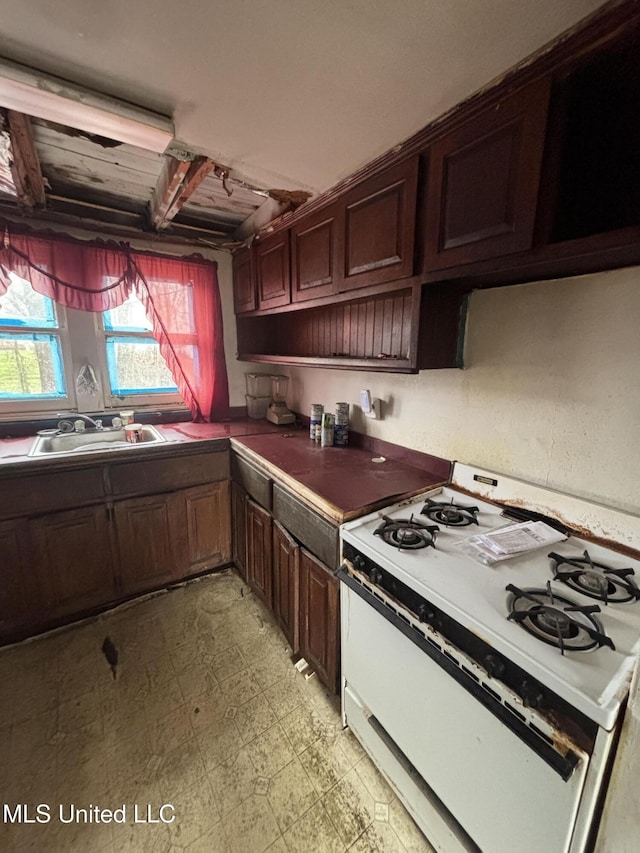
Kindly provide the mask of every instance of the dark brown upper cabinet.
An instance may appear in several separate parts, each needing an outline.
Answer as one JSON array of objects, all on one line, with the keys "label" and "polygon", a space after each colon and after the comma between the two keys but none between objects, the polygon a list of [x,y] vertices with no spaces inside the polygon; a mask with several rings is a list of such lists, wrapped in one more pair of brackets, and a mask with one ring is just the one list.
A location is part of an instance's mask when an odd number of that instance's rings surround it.
[{"label": "dark brown upper cabinet", "polygon": [[527,250],[532,246],[550,92],[551,79],[547,75],[501,100],[434,142],[429,151],[430,171],[426,201],[426,219],[424,269],[428,271],[452,267]]},{"label": "dark brown upper cabinet", "polygon": [[343,264],[339,285],[341,291],[382,284],[411,276],[414,270],[414,248],[416,201],[418,173],[418,157],[414,156],[359,184],[347,193],[342,200],[344,221],[339,232],[338,254]]},{"label": "dark brown upper cabinet", "polygon": [[233,282],[234,312],[238,314],[254,310],[256,306],[256,293],[252,254],[250,249],[242,249],[233,255],[232,265],[233,269]]},{"label": "dark brown upper cabinet", "polygon": [[340,263],[337,248],[337,233],[340,226],[338,205],[334,204],[296,223],[291,229],[292,302],[299,302],[332,295],[337,292],[337,285],[340,268]]},{"label": "dark brown upper cabinet", "polygon": [[256,243],[255,255],[256,278],[259,309],[267,309],[288,305],[291,300],[289,231],[281,231],[270,235]]}]

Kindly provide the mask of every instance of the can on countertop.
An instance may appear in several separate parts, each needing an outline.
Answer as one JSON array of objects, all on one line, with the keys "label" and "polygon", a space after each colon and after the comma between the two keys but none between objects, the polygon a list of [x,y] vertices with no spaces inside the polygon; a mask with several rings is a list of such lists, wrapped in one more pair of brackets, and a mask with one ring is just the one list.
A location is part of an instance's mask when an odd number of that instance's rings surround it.
[{"label": "can on countertop", "polygon": [[335,404],[336,412],[335,416],[334,439],[334,445],[343,447],[348,445],[349,422],[349,403],[343,402],[339,402]]},{"label": "can on countertop", "polygon": [[310,415],[310,440],[320,440],[320,438],[324,408],[323,404],[311,404]]},{"label": "can on countertop", "polygon": [[334,430],[335,416],[331,413],[324,413],[322,421],[321,446],[324,447],[328,447],[333,446],[334,440]]}]

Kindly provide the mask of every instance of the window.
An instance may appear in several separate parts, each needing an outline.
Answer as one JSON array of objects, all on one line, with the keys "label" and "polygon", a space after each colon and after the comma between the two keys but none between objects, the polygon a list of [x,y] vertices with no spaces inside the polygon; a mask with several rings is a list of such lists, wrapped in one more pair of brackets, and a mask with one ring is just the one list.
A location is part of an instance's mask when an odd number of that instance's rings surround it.
[{"label": "window", "polygon": [[[7,419],[17,414],[38,413],[56,413],[70,408],[81,412],[117,410],[124,407],[136,408],[170,406],[174,408],[184,406],[173,378],[161,354],[159,345],[154,338],[141,301],[134,294],[118,308],[99,314],[66,309],[34,291],[29,283],[11,273],[11,283],[0,304],[0,416]],[[97,389],[80,383],[76,389],[76,378],[86,363],[93,368],[98,384]]]},{"label": "window", "polygon": [[144,306],[136,296],[132,296],[118,308],[106,312],[102,315],[106,356],[107,373],[109,389],[112,397],[128,397],[134,395],[163,394],[177,395],[178,389],[160,352],[159,345],[153,337],[150,324],[146,316]]},{"label": "window", "polygon": [[0,303],[0,404],[14,407],[19,410],[28,407],[36,410],[50,407],[53,402],[59,406],[68,400],[67,383],[65,375],[62,339],[65,331],[52,300],[36,293],[27,282],[10,273],[11,285]]}]

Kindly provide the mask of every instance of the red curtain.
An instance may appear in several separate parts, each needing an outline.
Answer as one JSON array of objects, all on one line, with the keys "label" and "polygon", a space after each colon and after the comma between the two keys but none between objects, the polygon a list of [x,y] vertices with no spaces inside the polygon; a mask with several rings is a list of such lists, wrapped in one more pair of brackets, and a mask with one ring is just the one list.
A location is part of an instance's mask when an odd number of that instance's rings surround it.
[{"label": "red curtain", "polygon": [[4,242],[0,245],[0,297],[9,288],[9,271],[29,281],[35,290],[65,307],[94,312],[101,312],[121,305],[134,289],[144,304],[162,354],[186,404],[197,422],[209,421],[227,416],[229,403],[227,374],[223,343],[222,311],[215,263],[193,258],[176,258],[137,252],[125,244],[93,244],[28,234],[10,234],[5,230]]}]

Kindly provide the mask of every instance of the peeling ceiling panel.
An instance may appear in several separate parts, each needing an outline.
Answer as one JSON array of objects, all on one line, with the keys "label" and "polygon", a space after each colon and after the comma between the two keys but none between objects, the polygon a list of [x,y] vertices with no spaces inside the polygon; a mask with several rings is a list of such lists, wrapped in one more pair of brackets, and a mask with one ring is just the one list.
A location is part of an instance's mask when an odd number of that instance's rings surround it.
[{"label": "peeling ceiling panel", "polygon": [[48,124],[37,120],[32,121],[34,137],[43,173],[53,188],[60,186],[68,187],[76,185],[106,190],[110,195],[125,197],[148,203],[162,166],[164,156],[123,144],[107,147],[81,135],[75,135],[74,130]]}]

